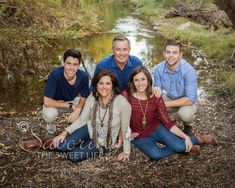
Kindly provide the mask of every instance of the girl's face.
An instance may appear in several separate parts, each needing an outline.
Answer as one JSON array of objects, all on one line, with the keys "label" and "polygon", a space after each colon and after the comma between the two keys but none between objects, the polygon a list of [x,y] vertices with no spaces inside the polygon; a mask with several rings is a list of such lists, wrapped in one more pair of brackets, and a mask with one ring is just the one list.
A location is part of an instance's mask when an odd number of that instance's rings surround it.
[{"label": "girl's face", "polygon": [[100,96],[105,98],[106,97],[111,97],[112,93],[112,89],[113,87],[111,79],[109,76],[102,76],[97,85],[97,90]]},{"label": "girl's face", "polygon": [[148,84],[148,80],[146,76],[143,72],[139,72],[141,73],[136,74],[133,78],[134,85],[136,89],[137,93],[145,93],[146,88],[147,90]]}]

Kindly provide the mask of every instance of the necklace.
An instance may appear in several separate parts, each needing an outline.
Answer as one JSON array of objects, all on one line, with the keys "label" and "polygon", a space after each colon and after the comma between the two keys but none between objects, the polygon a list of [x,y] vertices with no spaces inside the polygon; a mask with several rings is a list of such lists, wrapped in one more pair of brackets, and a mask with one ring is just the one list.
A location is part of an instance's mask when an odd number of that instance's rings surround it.
[{"label": "necklace", "polygon": [[[103,122],[108,110],[113,98],[114,98],[114,97],[113,93],[109,100],[107,104],[105,106],[103,103],[100,97],[99,100],[98,105],[99,103],[98,107],[99,119],[101,123],[101,127],[103,127],[104,123],[103,125]],[[101,115],[100,108],[106,109],[105,110],[103,117],[101,119]]]},{"label": "necklace", "polygon": [[103,122],[108,110],[108,107],[106,108],[104,114],[102,118],[101,119],[101,115],[100,110],[101,106],[99,103],[98,111],[99,115],[99,119],[101,123],[101,127],[103,127]]},{"label": "necklace", "polygon": [[146,114],[148,106],[148,100],[147,98],[146,108],[145,106],[145,111],[144,111],[140,101],[137,97],[137,99],[138,100],[142,113],[143,113],[142,126],[144,128],[145,128],[147,123]]}]

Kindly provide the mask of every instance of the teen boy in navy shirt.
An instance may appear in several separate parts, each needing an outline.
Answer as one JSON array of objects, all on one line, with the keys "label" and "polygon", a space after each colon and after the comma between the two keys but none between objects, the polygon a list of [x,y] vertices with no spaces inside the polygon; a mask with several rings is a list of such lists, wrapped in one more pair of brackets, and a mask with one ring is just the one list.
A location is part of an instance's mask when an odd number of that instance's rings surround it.
[{"label": "teen boy in navy shirt", "polygon": [[[89,94],[89,78],[87,74],[83,71],[79,69],[81,61],[81,57],[82,57],[80,52],[74,49],[68,49],[64,54],[63,58],[64,66],[54,69],[50,74],[47,81],[44,93],[43,118],[47,124],[47,130],[49,133],[54,134],[56,130],[55,121],[57,119],[59,112],[65,112],[72,111],[68,118],[68,123],[72,123],[78,118],[83,107],[86,99]],[[80,98],[77,96],[80,95]]]}]

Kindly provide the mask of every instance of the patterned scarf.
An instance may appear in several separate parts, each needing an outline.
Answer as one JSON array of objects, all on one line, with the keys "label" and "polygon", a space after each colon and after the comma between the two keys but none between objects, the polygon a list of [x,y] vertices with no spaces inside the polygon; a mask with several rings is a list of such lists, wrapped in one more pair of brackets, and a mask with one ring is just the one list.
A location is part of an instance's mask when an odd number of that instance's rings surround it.
[{"label": "patterned scarf", "polygon": [[117,96],[113,94],[110,99],[107,105],[105,107],[102,103],[101,99],[99,97],[99,100],[95,100],[95,103],[92,110],[92,122],[93,132],[92,139],[95,143],[98,149],[100,146],[98,142],[98,135],[96,123],[96,115],[98,111],[98,107],[99,109],[101,105],[103,109],[104,108],[110,108],[107,110],[109,110],[108,127],[108,129],[106,139],[106,149],[110,148],[110,147],[112,144],[112,136],[111,138],[112,132],[111,125],[113,117],[113,103],[116,97]]}]

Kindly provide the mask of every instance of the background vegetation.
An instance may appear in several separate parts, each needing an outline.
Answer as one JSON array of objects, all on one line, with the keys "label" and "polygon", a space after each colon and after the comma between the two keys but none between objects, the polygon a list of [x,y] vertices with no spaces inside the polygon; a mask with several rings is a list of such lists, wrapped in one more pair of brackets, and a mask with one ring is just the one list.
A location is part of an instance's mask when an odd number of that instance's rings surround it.
[{"label": "background vegetation", "polygon": [[[101,4],[106,0],[43,0],[39,1],[23,0],[8,0],[0,2],[0,73],[4,73],[9,69],[21,69],[26,67],[35,63],[35,66],[41,66],[35,62],[35,57],[43,59],[43,52],[54,46],[54,40],[66,38],[79,38],[99,32],[100,29],[98,25],[102,9]],[[235,65],[231,59],[235,58],[231,56],[235,48],[235,33],[232,27],[227,27],[219,26],[215,29],[214,27],[196,22],[184,17],[176,17],[168,19],[164,16],[172,9],[180,5],[184,7],[199,8],[199,1],[194,0],[130,0],[134,8],[138,12],[150,19],[155,26],[159,27],[158,31],[168,38],[170,37],[180,39],[186,45],[195,46],[204,50],[207,58],[211,66],[217,66],[223,69],[223,73],[218,73],[219,77],[215,80],[223,82],[218,90],[226,91],[228,95],[232,96],[233,101],[235,101],[235,82],[233,73]],[[216,9],[213,0],[204,1],[203,7],[208,10]],[[176,29],[181,25],[190,21],[190,27],[183,30]]]},{"label": "background vegetation", "polygon": [[5,80],[3,76],[0,79],[0,89],[3,91],[8,89],[8,83],[12,81],[20,87],[23,83],[15,83],[23,80],[18,77],[22,77],[22,72],[28,68],[31,68],[35,70],[42,70],[49,64],[41,61],[45,59],[45,51],[49,50],[56,44],[56,40],[67,38],[81,38],[99,31],[98,22],[98,18],[100,14],[99,1],[83,0],[78,1],[76,0],[42,0],[38,1],[26,0],[7,0],[5,1],[0,1],[0,71],[1,75],[6,75],[10,76],[12,72],[17,79],[11,80],[12,79]]},{"label": "background vegetation", "polygon": [[[131,1],[139,12],[140,12],[153,22],[155,25],[160,26],[159,30],[162,34],[168,38],[176,38],[182,41],[185,45],[196,46],[204,50],[211,66],[219,67],[219,70],[215,78],[219,83],[218,88],[219,93],[224,94],[228,94],[225,96],[230,96],[233,102],[235,102],[235,81],[234,70],[235,66],[234,64],[235,58],[233,53],[235,52],[235,32],[231,27],[227,27],[220,26],[217,28],[212,27],[209,25],[201,24],[184,17],[176,17],[168,19],[164,16],[174,7],[175,8],[180,5],[182,7],[190,7],[195,9],[199,7],[199,1],[187,0],[166,0],[168,1],[160,0],[131,0]],[[205,0],[204,3],[204,9],[210,10],[217,9],[212,0]],[[176,29],[182,24],[186,23],[190,21],[190,26],[186,29],[182,30]]]}]

